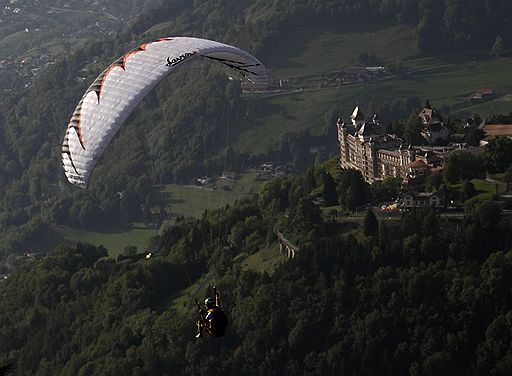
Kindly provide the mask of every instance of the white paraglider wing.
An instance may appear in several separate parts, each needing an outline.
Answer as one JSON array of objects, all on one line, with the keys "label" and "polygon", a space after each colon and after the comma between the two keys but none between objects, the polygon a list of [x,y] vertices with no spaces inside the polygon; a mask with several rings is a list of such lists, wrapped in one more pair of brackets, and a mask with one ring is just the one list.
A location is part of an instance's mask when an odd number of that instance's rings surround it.
[{"label": "white paraglider wing", "polygon": [[92,171],[106,147],[133,109],[154,86],[171,73],[180,65],[199,57],[217,61],[237,71],[248,80],[255,90],[267,88],[268,80],[266,69],[260,61],[248,53],[235,47],[213,41],[187,37],[169,37],[145,44],[128,53],[109,66],[92,84],[86,91],[75,110],[66,131],[62,148],[62,157],[65,174],[70,183],[86,188]]}]

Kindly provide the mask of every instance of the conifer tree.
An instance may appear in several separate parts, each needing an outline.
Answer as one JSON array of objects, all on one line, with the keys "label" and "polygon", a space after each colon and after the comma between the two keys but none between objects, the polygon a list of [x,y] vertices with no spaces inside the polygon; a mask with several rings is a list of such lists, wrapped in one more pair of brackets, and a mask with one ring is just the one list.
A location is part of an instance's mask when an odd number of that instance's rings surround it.
[{"label": "conifer tree", "polygon": [[367,236],[378,236],[379,230],[379,224],[377,219],[372,209],[368,209],[364,220],[364,234]]}]

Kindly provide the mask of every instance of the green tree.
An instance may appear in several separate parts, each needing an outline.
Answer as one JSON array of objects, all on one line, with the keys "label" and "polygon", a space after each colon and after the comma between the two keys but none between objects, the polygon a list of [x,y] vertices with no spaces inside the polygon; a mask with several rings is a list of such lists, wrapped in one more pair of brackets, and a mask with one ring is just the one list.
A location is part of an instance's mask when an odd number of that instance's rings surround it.
[{"label": "green tree", "polygon": [[434,172],[426,176],[425,181],[425,187],[426,191],[433,192],[437,191],[441,186],[443,183],[443,174],[438,172]]},{"label": "green tree", "polygon": [[308,232],[313,229],[318,225],[322,223],[322,220],[320,208],[308,197],[303,197],[298,203],[296,207],[292,209],[293,216],[292,217],[292,223],[297,232]]},{"label": "green tree", "polygon": [[481,129],[476,126],[472,126],[469,130],[465,135],[464,140],[468,145],[473,146],[478,146],[480,142],[484,137],[484,133],[482,129]]},{"label": "green tree", "polygon": [[363,230],[365,235],[368,236],[377,237],[379,233],[379,223],[372,209],[368,209],[365,216],[364,221],[364,225]]},{"label": "green tree", "polygon": [[486,147],[484,152],[482,156],[484,164],[488,171],[493,172],[501,172],[505,171],[512,162],[512,139],[505,137],[497,137],[492,139]]},{"label": "green tree", "polygon": [[405,124],[404,133],[404,137],[407,143],[411,145],[419,145],[424,144],[425,140],[421,135],[422,124],[420,119],[417,115],[415,110],[413,112]]},{"label": "green tree", "polygon": [[425,236],[430,236],[435,237],[439,236],[440,228],[439,223],[439,219],[434,209],[427,209],[425,213],[424,214],[422,226],[422,231]]},{"label": "green tree", "polygon": [[339,202],[347,207],[348,210],[355,210],[356,207],[363,205],[368,202],[369,190],[368,184],[364,180],[360,171],[352,169],[343,169],[340,175],[338,186]]},{"label": "green tree", "polygon": [[506,171],[504,175],[503,180],[506,184],[506,190],[509,191],[510,191],[510,184],[512,181],[512,164],[510,164]]},{"label": "green tree", "polygon": [[374,198],[374,200],[379,201],[386,201],[392,198],[394,199],[400,196],[401,183],[404,180],[400,177],[388,177],[381,181],[377,181],[372,184],[371,188]]},{"label": "green tree", "polygon": [[455,183],[462,180],[470,180],[480,176],[484,173],[481,161],[478,157],[473,155],[468,151],[462,150],[458,151],[452,152],[445,162],[443,172],[445,180],[451,183]]},{"label": "green tree", "polygon": [[477,194],[477,191],[474,185],[471,181],[467,180],[465,180],[461,188],[461,201],[465,201],[473,197]]},{"label": "green tree", "polygon": [[491,50],[491,55],[492,55],[497,58],[501,57],[504,55],[505,49],[505,45],[504,40],[502,36],[498,35],[496,38]]},{"label": "green tree", "polygon": [[336,187],[336,184],[333,178],[328,171],[323,174],[323,198],[325,202],[326,206],[330,206],[337,205],[338,203],[338,195]]}]

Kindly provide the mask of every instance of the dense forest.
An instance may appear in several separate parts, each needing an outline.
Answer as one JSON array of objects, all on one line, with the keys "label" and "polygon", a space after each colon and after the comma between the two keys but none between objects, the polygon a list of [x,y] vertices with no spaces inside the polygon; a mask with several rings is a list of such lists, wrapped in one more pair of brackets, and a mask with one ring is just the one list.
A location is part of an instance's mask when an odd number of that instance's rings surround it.
[{"label": "dense forest", "polygon": [[[59,247],[48,256],[25,264],[0,286],[0,364],[14,361],[14,375],[204,375],[208,374],[259,375],[437,375],[441,374],[506,375],[512,372],[510,323],[512,250],[511,223],[491,200],[467,205],[465,219],[452,220],[430,209],[409,211],[396,218],[379,218],[369,209],[363,222],[335,219],[322,209],[331,200],[345,205],[348,191],[358,192],[353,199],[365,201],[375,193],[355,170],[340,171],[331,165],[308,169],[304,175],[270,181],[260,194],[216,211],[205,212],[201,220],[181,219],[155,240],[155,254],[150,258],[128,253],[115,259],[106,256],[106,249],[79,244],[75,247]],[[218,288],[231,323],[225,338],[194,338],[196,315],[192,291],[179,300],[180,292],[207,271]],[[277,253],[276,232],[282,232],[301,249],[294,259],[283,259],[275,268],[259,273],[240,261],[268,246]],[[208,293],[206,285],[197,291],[200,297]]]}]

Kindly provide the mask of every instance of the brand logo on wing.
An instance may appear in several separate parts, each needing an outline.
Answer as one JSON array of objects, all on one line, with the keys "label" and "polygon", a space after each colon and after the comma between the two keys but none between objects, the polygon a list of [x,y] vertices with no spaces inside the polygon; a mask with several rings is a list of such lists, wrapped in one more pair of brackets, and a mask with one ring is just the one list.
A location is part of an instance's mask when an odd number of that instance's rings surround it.
[{"label": "brand logo on wing", "polygon": [[177,57],[172,59],[172,61],[168,56],[166,66],[168,67],[172,67],[189,58],[195,54],[195,52],[188,52],[186,53],[181,55]]}]

